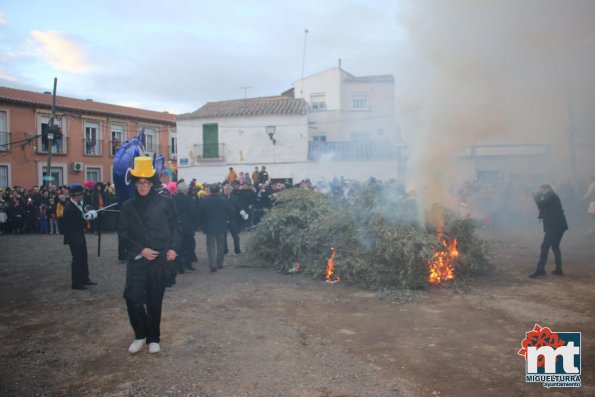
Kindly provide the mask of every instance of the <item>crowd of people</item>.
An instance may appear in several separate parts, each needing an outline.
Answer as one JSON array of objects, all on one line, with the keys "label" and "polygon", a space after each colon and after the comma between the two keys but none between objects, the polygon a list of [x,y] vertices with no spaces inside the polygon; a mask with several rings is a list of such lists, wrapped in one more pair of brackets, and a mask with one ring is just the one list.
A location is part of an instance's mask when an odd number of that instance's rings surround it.
[{"label": "crowd of people", "polygon": [[[118,231],[118,259],[126,265],[126,281],[123,295],[135,338],[127,350],[133,355],[147,346],[150,353],[160,352],[160,327],[162,304],[165,290],[175,284],[177,275],[195,269],[192,263],[197,262],[195,232],[201,229],[205,236],[209,270],[214,273],[223,268],[225,255],[241,255],[240,231],[254,227],[271,208],[281,190],[293,188],[317,191],[337,199],[350,200],[362,190],[372,188],[391,198],[413,200],[423,192],[408,191],[405,185],[396,179],[383,181],[372,178],[362,183],[341,177],[312,183],[308,178],[295,184],[290,180],[272,181],[265,166],[251,172],[236,173],[232,166],[222,182],[208,185],[192,180],[165,181],[158,178],[150,157],[137,157],[129,170],[135,195],[113,211],[104,211],[118,200],[112,183],[97,183],[89,181],[82,185],[34,187],[29,190],[21,187],[0,189],[0,233],[34,233],[63,234],[72,256],[72,290],[85,290],[98,284],[89,277],[85,234],[103,230]],[[564,200],[566,208],[576,208],[581,199],[588,202],[588,212],[595,219],[595,177],[583,196],[577,195],[571,183],[558,185],[556,194],[550,185],[542,185],[537,193],[529,184],[480,181],[470,181],[450,190],[450,196],[443,205],[457,209],[461,216],[474,219],[479,225],[487,228],[503,226],[527,226],[530,219],[535,219],[535,203],[545,232],[536,271],[529,276],[535,278],[544,276],[548,253],[552,249],[555,259],[554,275],[563,276],[560,242],[568,226],[562,205]],[[232,237],[233,247],[228,244],[228,234]]]},{"label": "crowd of people", "polygon": [[[264,165],[260,170],[256,167],[252,174],[245,172],[236,173],[231,167],[227,176],[218,185],[222,191],[225,184],[230,186],[228,192],[238,213],[245,212],[244,217],[238,215],[237,224],[238,232],[249,229],[259,223],[266,211],[271,208],[278,193],[284,189],[297,187],[321,192],[335,198],[351,198],[363,189],[371,185],[390,192],[393,196],[412,197],[416,192],[407,191],[405,184],[394,178],[383,180],[370,179],[363,182],[338,177],[329,181],[321,180],[314,183],[307,179],[294,183],[290,181],[272,182]],[[519,227],[530,227],[535,218],[535,207],[532,196],[538,184],[499,180],[471,180],[449,190],[446,206],[457,210],[460,216],[475,220],[478,226],[486,228],[514,226]],[[10,233],[14,234],[33,233],[62,234],[61,227],[64,204],[69,198],[69,186],[32,187],[29,191],[23,187],[0,189],[0,233]],[[595,202],[595,189],[587,186],[576,189],[571,182],[567,181],[553,186],[565,207],[571,223],[585,225],[584,213],[590,202]],[[86,208],[98,209],[117,202],[115,188],[110,182],[98,183],[89,181],[84,184],[83,202]],[[164,194],[174,196],[180,194],[189,197],[196,211],[202,198],[208,194],[208,185],[193,179],[189,182],[183,181],[171,182],[157,186]],[[103,214],[100,227],[102,231],[117,231],[118,211],[108,211]],[[94,232],[99,226],[96,221],[88,221],[86,225],[86,232]],[[172,190],[180,182],[184,182],[186,188],[182,191]],[[590,217],[595,217],[595,203],[590,210]],[[191,228],[199,229],[198,219]],[[236,232],[234,227],[232,238],[236,241]]]}]

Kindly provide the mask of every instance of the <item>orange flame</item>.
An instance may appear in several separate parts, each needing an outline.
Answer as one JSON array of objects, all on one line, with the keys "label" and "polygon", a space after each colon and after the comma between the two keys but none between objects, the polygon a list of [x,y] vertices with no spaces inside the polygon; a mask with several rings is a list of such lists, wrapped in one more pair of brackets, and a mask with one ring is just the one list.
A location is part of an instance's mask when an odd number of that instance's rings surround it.
[{"label": "orange flame", "polygon": [[340,281],[340,279],[335,273],[334,265],[334,261],[336,254],[336,248],[332,246],[331,251],[331,256],[328,260],[325,277],[325,281],[328,283],[336,283]]},{"label": "orange flame", "polygon": [[460,254],[457,248],[457,240],[455,239],[450,240],[446,239],[442,239],[442,235],[439,235],[439,241],[441,238],[445,249],[441,250],[435,247],[434,248],[435,252],[429,262],[429,270],[428,281],[432,284],[438,284],[444,281],[453,279],[455,278],[454,271],[454,259],[458,257]]}]

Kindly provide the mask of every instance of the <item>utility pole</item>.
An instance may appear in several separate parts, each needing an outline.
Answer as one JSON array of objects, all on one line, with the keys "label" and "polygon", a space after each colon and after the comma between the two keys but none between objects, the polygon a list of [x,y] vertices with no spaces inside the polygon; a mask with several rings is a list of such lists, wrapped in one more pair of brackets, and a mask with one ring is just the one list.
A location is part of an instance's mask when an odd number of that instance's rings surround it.
[{"label": "utility pole", "polygon": [[49,124],[48,132],[47,137],[48,135],[48,148],[47,171],[47,175],[43,178],[47,183],[48,188],[52,183],[51,169],[51,163],[54,129],[53,130],[55,115],[56,88],[57,86],[57,78],[54,78],[54,82],[52,98],[51,114]]},{"label": "utility pole", "polygon": [[301,89],[300,94],[304,93],[303,92],[303,85],[304,73],[305,63],[306,49],[307,39],[307,35],[309,32],[308,28],[307,30],[306,28],[304,31],[304,41],[303,56],[302,63],[301,78],[301,82],[300,80],[301,85],[300,87]]},{"label": "utility pole", "polygon": [[247,98],[247,90],[250,88],[252,88],[252,86],[243,86],[239,88],[244,90],[244,98]]}]

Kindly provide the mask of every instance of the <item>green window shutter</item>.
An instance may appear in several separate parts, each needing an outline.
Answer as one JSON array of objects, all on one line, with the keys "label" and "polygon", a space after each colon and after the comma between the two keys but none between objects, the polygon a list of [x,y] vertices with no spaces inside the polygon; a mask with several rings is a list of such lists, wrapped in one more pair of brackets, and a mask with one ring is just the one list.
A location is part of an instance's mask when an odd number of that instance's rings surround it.
[{"label": "green window shutter", "polygon": [[219,158],[218,130],[218,124],[203,124],[203,158]]}]

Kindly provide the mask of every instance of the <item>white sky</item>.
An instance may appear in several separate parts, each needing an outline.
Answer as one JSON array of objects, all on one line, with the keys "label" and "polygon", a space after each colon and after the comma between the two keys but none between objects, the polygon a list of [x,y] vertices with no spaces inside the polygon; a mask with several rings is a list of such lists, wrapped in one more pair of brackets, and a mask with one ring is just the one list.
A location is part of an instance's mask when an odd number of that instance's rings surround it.
[{"label": "white sky", "polygon": [[5,0],[0,3],[0,85],[40,92],[52,90],[54,77],[58,78],[58,94],[72,97],[175,113],[192,112],[208,101],[243,98],[246,86],[248,97],[276,95],[292,87],[293,82],[301,77],[305,34],[303,30],[308,29],[304,72],[305,76],[336,66],[340,57],[344,69],[356,75],[394,74],[398,49],[404,33],[399,28],[396,15],[400,2],[386,0],[268,1],[228,0],[224,1],[86,0],[73,1]]}]

